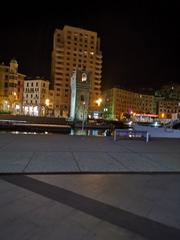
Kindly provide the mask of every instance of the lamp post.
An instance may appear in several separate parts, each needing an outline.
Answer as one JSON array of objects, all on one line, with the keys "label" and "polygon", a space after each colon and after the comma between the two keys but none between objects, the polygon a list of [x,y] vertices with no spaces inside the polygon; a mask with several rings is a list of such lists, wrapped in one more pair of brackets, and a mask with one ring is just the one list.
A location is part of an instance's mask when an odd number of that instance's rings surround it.
[{"label": "lamp post", "polygon": [[103,118],[106,119],[107,117],[108,108],[104,108],[103,111],[104,111],[104,115]]},{"label": "lamp post", "polygon": [[97,111],[98,109],[97,118],[99,118],[100,114],[100,107],[102,102],[102,98],[98,98],[96,101],[97,106],[98,104],[98,108]]},{"label": "lamp post", "polygon": [[102,98],[98,98],[96,101],[96,102],[99,108],[99,106],[100,106],[102,102]]},{"label": "lamp post", "polygon": [[83,105],[82,112],[83,113],[82,116],[82,132],[84,130],[85,116],[84,117],[85,113],[85,101],[83,101]]}]

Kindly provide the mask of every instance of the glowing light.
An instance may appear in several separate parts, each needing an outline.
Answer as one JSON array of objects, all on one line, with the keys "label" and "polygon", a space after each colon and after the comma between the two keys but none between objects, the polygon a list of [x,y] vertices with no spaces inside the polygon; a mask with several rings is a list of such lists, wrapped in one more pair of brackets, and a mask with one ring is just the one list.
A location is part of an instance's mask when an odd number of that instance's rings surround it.
[{"label": "glowing light", "polygon": [[128,125],[131,126],[133,122],[131,120],[130,122],[129,120]]},{"label": "glowing light", "polygon": [[20,105],[16,105],[15,107],[17,111],[18,110],[20,109]]},{"label": "glowing light", "polygon": [[154,126],[157,127],[158,125],[157,121],[156,123],[155,121]]},{"label": "glowing light", "polygon": [[48,99],[45,100],[45,105],[48,106],[49,106],[50,100]]},{"label": "glowing light", "polygon": [[136,116],[140,116],[149,117],[158,117],[158,115],[156,114],[145,114],[139,113],[135,113]]},{"label": "glowing light", "polygon": [[86,73],[82,73],[82,82],[86,81],[87,79],[87,74]]},{"label": "glowing light", "polygon": [[100,98],[96,100],[97,105],[100,106],[102,102],[102,98]]},{"label": "glowing light", "polygon": [[31,106],[29,106],[29,111],[32,115],[33,111],[33,107]]},{"label": "glowing light", "polygon": [[34,115],[38,116],[38,106],[34,106],[33,112],[34,110]]}]

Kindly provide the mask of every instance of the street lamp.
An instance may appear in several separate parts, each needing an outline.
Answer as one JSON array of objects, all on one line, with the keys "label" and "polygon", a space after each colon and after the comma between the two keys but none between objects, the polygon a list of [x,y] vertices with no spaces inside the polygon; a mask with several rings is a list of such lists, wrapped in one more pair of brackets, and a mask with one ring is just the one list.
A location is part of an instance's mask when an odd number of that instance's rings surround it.
[{"label": "street lamp", "polygon": [[102,102],[102,98],[99,98],[95,101],[98,106],[97,113],[97,117],[95,118],[99,118],[100,116],[100,107]]},{"label": "street lamp", "polygon": [[106,118],[107,116],[108,108],[104,108],[103,110],[104,112],[104,116],[102,117]]},{"label": "street lamp", "polygon": [[85,116],[85,101],[83,101],[83,105],[82,114],[83,112],[82,117],[82,132],[84,130]]},{"label": "street lamp", "polygon": [[99,106],[100,106],[102,102],[102,98],[98,98],[96,101],[96,102],[99,108]]}]

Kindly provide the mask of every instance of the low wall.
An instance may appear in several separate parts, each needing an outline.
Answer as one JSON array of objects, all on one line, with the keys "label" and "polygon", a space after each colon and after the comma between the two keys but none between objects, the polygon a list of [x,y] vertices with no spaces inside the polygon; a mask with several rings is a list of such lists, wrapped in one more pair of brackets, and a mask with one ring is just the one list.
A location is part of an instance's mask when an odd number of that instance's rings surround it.
[{"label": "low wall", "polygon": [[9,120],[26,121],[28,123],[42,123],[47,124],[45,123],[50,124],[58,124],[65,125],[66,123],[66,119],[64,118],[45,117],[26,116],[22,115],[14,115],[0,114],[0,120]]}]

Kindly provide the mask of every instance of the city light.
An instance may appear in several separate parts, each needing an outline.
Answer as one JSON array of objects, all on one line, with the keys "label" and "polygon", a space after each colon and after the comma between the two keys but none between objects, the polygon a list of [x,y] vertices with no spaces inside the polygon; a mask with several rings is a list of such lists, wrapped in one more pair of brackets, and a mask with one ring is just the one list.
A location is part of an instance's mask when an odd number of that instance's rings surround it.
[{"label": "city light", "polygon": [[20,109],[20,105],[18,103],[15,107],[16,110],[19,110]]},{"label": "city light", "polygon": [[48,106],[49,106],[50,100],[48,99],[45,100],[45,105]]},{"label": "city light", "polygon": [[100,106],[102,102],[102,98],[100,98],[96,100],[97,105]]}]

